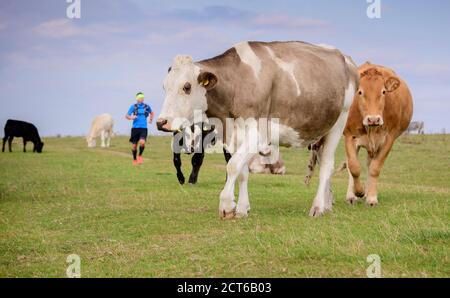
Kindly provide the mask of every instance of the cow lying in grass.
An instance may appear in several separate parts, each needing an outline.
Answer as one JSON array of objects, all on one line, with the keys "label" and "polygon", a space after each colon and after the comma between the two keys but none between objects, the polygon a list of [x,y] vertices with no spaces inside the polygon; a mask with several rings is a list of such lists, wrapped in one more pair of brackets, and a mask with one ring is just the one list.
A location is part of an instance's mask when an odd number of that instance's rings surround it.
[{"label": "cow lying in grass", "polygon": [[37,129],[35,125],[26,122],[15,120],[8,120],[4,128],[4,136],[3,141],[2,152],[6,151],[5,150],[5,144],[8,139],[9,152],[12,152],[12,142],[15,137],[23,137],[23,152],[26,152],[26,147],[28,140],[34,144],[33,152],[42,153],[42,151],[44,144],[41,140]]},{"label": "cow lying in grass", "polygon": [[90,131],[86,139],[89,148],[96,147],[96,138],[101,137],[101,147],[110,147],[110,143],[113,132],[114,121],[111,115],[107,114],[103,114],[94,118],[91,127]]},{"label": "cow lying in grass", "polygon": [[249,169],[250,173],[261,174],[265,174],[284,175],[286,172],[286,168],[283,160],[280,155],[278,159],[275,163],[271,164],[264,161],[264,157],[259,155],[255,155],[249,162]]}]

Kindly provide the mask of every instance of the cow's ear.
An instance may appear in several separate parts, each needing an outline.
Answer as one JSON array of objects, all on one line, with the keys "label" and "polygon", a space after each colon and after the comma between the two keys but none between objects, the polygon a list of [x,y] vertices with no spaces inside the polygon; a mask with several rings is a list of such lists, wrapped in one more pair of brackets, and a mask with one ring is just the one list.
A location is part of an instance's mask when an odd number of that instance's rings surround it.
[{"label": "cow's ear", "polygon": [[205,88],[205,89],[210,90],[214,88],[218,81],[218,80],[217,76],[212,73],[208,72],[201,72],[198,77],[198,83]]},{"label": "cow's ear", "polygon": [[397,78],[391,77],[387,79],[385,83],[385,87],[388,92],[392,92],[396,90],[400,85],[401,84],[399,80]]}]

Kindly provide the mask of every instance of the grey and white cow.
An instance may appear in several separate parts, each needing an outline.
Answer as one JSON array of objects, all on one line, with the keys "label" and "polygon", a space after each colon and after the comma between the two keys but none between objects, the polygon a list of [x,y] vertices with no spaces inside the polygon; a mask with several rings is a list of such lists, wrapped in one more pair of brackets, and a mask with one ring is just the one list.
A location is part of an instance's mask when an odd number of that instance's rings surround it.
[{"label": "grey and white cow", "polygon": [[[164,131],[176,131],[194,121],[194,111],[201,110],[207,118],[220,119],[225,127],[227,118],[239,119],[260,118],[278,119],[279,145],[298,147],[304,147],[323,139],[324,147],[321,156],[319,187],[310,212],[310,216],[318,216],[331,209],[333,200],[330,180],[334,165],[334,153],[342,134],[359,80],[357,68],[350,58],[334,48],[301,42],[240,42],[221,55],[211,59],[195,62],[188,56],[177,56],[164,81],[164,87],[166,95],[162,110],[157,122],[158,129]],[[246,217],[250,209],[247,185],[249,176],[248,163],[257,153],[249,152],[247,146],[240,145],[227,165],[227,181],[220,195],[219,213],[222,218]],[[239,185],[239,197],[236,205],[234,198],[234,190],[236,181]]]}]

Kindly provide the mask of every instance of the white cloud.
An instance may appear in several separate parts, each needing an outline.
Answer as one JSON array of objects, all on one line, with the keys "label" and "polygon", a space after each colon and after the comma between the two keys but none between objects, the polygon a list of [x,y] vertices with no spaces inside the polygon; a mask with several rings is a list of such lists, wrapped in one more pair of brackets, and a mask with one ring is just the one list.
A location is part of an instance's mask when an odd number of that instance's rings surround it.
[{"label": "white cloud", "polygon": [[318,19],[314,19],[297,17],[293,17],[285,15],[260,15],[250,20],[251,24],[259,26],[267,27],[271,27],[279,29],[303,29],[320,28],[325,27],[329,24],[322,20]]},{"label": "white cloud", "polygon": [[210,40],[215,38],[218,36],[218,32],[217,32],[211,28],[207,27],[202,27],[191,27],[184,30],[181,30],[175,33],[168,34],[166,33],[161,33],[157,32],[149,34],[146,39],[147,42],[154,45],[158,45],[171,44],[183,42],[188,40],[192,40],[205,39]]},{"label": "white cloud", "polygon": [[450,74],[450,65],[446,64],[428,63],[401,63],[403,64],[398,64],[394,65],[395,69],[398,69],[407,72],[411,74],[426,76]]},{"label": "white cloud", "polygon": [[74,25],[72,20],[66,19],[56,19],[58,20],[53,20],[42,23],[35,27],[32,31],[39,36],[49,38],[54,38],[58,39],[82,35],[86,33],[84,30]]},{"label": "white cloud", "polygon": [[52,39],[59,39],[75,37],[110,36],[116,34],[125,33],[123,32],[131,31],[131,27],[126,25],[112,24],[107,23],[103,24],[94,24],[87,26],[82,27],[75,25],[74,21],[67,19],[57,19],[44,22],[38,25],[32,29],[33,33],[42,38],[42,37]]}]

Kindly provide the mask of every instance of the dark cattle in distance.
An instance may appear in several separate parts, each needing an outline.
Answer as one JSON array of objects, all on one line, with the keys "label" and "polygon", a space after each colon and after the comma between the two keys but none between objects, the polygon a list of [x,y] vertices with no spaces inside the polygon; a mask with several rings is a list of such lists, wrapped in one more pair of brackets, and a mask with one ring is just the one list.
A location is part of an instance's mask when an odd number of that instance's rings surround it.
[{"label": "dark cattle in distance", "polygon": [[9,152],[12,152],[12,148],[11,148],[14,137],[19,137],[23,138],[23,152],[26,152],[26,148],[27,142],[32,142],[34,145],[33,152],[41,153],[44,145],[44,143],[42,142],[37,129],[35,125],[26,122],[15,120],[7,120],[4,130],[4,136],[3,141],[2,152],[5,152],[5,145],[8,140]]},{"label": "dark cattle in distance", "polygon": [[[181,151],[187,154],[193,154],[191,159],[192,169],[188,182],[190,184],[196,184],[198,179],[199,172],[204,160],[205,152],[205,142],[215,146],[216,135],[214,127],[208,127],[202,124],[201,140],[192,139],[190,136],[192,136],[194,131],[194,125],[190,129],[192,133],[191,135],[187,129],[173,133],[173,142],[172,146],[173,154],[173,163],[176,169],[179,183],[183,185],[185,182],[185,178],[181,168],[182,164],[181,157]],[[231,155],[224,147],[223,151],[225,160],[227,163],[231,159]],[[199,152],[195,152],[195,146],[201,146]],[[185,140],[190,143],[191,144],[186,144]],[[206,137],[209,139],[205,141]]]}]

